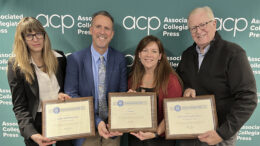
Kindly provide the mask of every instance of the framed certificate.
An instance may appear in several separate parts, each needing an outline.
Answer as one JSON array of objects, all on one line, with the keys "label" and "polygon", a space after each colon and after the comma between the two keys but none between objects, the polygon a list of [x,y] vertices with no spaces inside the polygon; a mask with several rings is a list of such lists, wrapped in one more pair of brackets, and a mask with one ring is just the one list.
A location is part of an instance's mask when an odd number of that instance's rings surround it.
[{"label": "framed certificate", "polygon": [[214,95],[205,95],[203,96],[198,96],[194,98],[189,97],[173,98],[164,99],[164,113],[166,125],[166,139],[193,139],[197,138],[198,135],[210,130],[215,130],[217,126],[218,122],[216,111],[216,108]]},{"label": "framed certificate", "polygon": [[84,97],[80,98],[72,98],[65,101],[55,100],[44,101],[42,105],[43,106],[42,115],[42,128],[43,136],[44,136],[56,141],[63,140],[72,139],[90,136],[94,136],[95,134],[94,116],[93,107],[93,97]]},{"label": "framed certificate", "polygon": [[147,92],[143,93],[139,92],[135,93],[129,93],[123,92],[125,93],[109,93],[109,113],[108,117],[109,129],[110,131],[129,132],[146,131],[155,132],[157,128],[157,100],[156,93],[152,92]]}]

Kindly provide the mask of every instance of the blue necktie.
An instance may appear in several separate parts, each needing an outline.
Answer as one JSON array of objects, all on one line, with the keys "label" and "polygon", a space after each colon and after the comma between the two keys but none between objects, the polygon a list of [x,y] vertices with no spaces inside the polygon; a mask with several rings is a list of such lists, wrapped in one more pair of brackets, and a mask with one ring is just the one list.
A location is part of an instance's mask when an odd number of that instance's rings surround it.
[{"label": "blue necktie", "polygon": [[98,77],[99,81],[98,85],[99,105],[99,116],[103,121],[107,119],[108,112],[106,96],[105,82],[106,70],[104,59],[104,57],[102,56],[100,56],[100,62],[98,70]]}]

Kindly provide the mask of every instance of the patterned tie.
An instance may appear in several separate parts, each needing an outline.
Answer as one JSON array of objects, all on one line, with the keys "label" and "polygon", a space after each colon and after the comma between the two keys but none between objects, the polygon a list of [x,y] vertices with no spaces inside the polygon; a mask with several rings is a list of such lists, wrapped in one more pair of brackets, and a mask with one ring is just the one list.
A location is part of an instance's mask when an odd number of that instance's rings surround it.
[{"label": "patterned tie", "polygon": [[106,71],[104,60],[104,57],[102,56],[100,56],[100,64],[98,70],[98,77],[99,81],[98,86],[99,93],[98,91],[99,99],[99,116],[102,120],[106,120],[108,113],[106,97],[105,81]]}]

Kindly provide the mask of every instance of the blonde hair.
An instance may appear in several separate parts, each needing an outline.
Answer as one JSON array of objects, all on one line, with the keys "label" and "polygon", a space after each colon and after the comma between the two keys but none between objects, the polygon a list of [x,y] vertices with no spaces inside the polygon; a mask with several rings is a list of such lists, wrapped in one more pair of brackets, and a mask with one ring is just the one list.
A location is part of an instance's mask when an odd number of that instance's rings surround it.
[{"label": "blonde hair", "polygon": [[35,79],[34,75],[34,71],[33,67],[30,62],[31,57],[29,49],[25,41],[25,40],[24,36],[28,33],[35,32],[42,32],[44,35],[44,43],[42,51],[42,54],[43,62],[45,66],[45,70],[44,70],[49,76],[57,71],[58,63],[57,59],[51,49],[51,44],[48,36],[41,23],[36,19],[32,17],[26,17],[22,19],[21,19],[16,29],[14,42],[13,49],[13,55],[15,55],[14,60],[13,70],[16,70],[19,66],[19,68],[24,75],[27,82],[31,84],[34,79]]},{"label": "blonde hair", "polygon": [[[207,6],[203,6],[205,7],[199,7],[194,9],[189,13],[188,20],[190,19],[190,16],[196,13],[203,11],[207,14],[209,19],[214,20],[215,19],[214,14],[211,8]],[[189,21],[188,22],[189,24]]]}]

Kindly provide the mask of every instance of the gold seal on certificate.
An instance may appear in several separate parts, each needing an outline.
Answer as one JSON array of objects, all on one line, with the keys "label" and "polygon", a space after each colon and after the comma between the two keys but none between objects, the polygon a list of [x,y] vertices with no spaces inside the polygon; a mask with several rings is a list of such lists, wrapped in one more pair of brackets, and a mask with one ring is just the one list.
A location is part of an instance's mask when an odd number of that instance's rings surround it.
[{"label": "gold seal on certificate", "polygon": [[194,98],[186,97],[176,98],[172,98],[164,99],[164,113],[166,125],[166,139],[190,139],[197,138],[198,135],[210,130],[215,130],[217,126],[218,123],[216,111],[215,100],[214,95],[205,95],[201,96],[198,96]]},{"label": "gold seal on certificate", "polygon": [[43,136],[50,138],[50,139],[59,141],[60,140],[72,139],[90,136],[94,136],[95,134],[94,116],[93,111],[93,97],[84,97],[80,98],[75,98],[69,99],[64,102],[57,100],[44,101],[43,103],[42,118],[43,123],[42,126]]},{"label": "gold seal on certificate", "polygon": [[109,128],[110,131],[131,132],[142,131],[148,131],[155,132],[157,128],[157,102],[156,93],[150,92],[140,93],[142,92],[132,93],[127,93],[123,92],[125,93],[109,93],[109,114],[108,118]]}]

